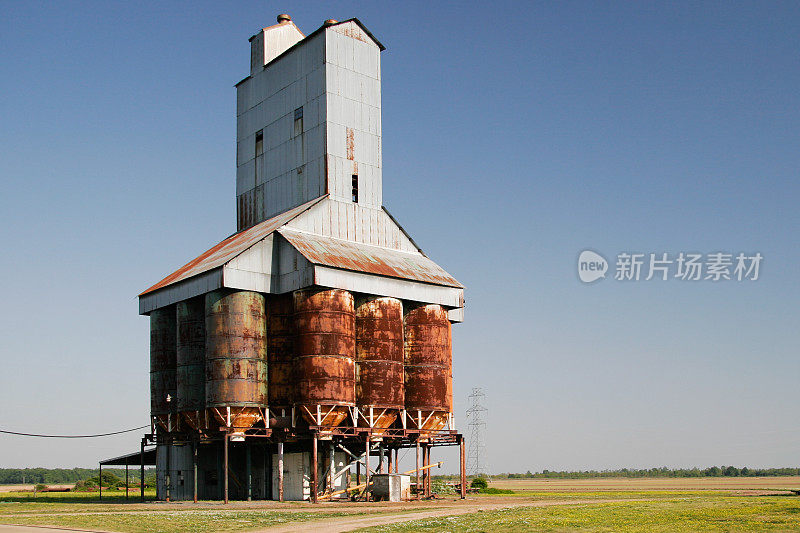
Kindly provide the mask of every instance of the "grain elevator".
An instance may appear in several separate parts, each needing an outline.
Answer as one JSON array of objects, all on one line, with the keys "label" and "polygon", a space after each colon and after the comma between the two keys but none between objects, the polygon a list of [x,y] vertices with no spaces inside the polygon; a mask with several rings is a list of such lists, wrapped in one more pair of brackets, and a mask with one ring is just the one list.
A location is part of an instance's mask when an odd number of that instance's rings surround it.
[{"label": "grain elevator", "polygon": [[423,252],[383,205],[381,141],[381,44],[359,20],[329,21],[305,36],[285,14],[251,37],[250,74],[237,84],[236,232],[139,294],[139,312],[150,319],[151,430],[142,442],[156,445],[158,499],[245,499],[310,500],[371,497],[373,487],[394,484],[387,480],[398,471],[398,449],[410,448],[416,451],[417,467],[409,474],[418,494],[430,494],[431,449],[436,446],[460,446],[463,497],[464,441],[453,422],[451,324],[463,321],[464,287]]}]

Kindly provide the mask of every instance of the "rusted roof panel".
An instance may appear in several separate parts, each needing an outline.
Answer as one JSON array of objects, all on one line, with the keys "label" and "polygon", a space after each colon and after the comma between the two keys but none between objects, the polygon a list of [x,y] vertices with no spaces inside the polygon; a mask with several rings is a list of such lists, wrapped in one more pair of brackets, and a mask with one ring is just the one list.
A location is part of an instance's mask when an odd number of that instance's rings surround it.
[{"label": "rusted roof panel", "polygon": [[405,252],[295,231],[283,227],[277,231],[307,259],[312,263],[336,268],[397,278],[413,280],[452,287],[463,288],[461,284],[439,266],[424,255]]},{"label": "rusted roof panel", "polygon": [[138,296],[141,296],[221,266],[237,256],[297,216],[302,213],[327,196],[323,196],[287,211],[227,238],[177,270],[143,292]]}]

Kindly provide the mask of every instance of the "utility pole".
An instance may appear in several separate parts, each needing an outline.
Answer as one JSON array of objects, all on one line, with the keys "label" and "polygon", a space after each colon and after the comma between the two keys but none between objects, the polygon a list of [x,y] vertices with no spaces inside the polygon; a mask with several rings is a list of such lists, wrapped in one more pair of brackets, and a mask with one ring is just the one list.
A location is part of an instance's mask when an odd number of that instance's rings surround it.
[{"label": "utility pole", "polygon": [[473,388],[469,397],[472,401],[471,406],[467,411],[468,423],[470,430],[467,471],[471,475],[488,474],[489,470],[489,466],[486,457],[486,448],[484,437],[486,426],[484,415],[488,410],[484,405],[485,399],[485,395],[482,388]]}]

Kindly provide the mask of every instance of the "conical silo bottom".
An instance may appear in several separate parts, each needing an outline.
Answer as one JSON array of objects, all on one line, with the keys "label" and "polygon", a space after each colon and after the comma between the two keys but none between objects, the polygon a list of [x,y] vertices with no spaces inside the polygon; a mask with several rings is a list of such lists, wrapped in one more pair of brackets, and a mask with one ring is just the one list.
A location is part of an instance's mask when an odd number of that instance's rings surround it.
[{"label": "conical silo bottom", "polygon": [[299,405],[299,410],[304,420],[311,426],[315,426],[333,428],[341,425],[350,415],[350,407],[345,405],[327,405],[320,404],[316,405]]},{"label": "conical silo bottom", "polygon": [[201,411],[185,411],[180,413],[181,422],[187,425],[195,431],[200,430],[208,429],[208,418],[205,409]]},{"label": "conical silo bottom", "polygon": [[359,409],[359,418],[357,426],[360,427],[373,428],[373,435],[377,436],[381,435],[386,431],[381,431],[393,426],[399,415],[399,410],[392,408],[383,408],[371,406],[361,406]]},{"label": "conical silo bottom", "polygon": [[449,429],[450,413],[446,411],[428,410],[416,410],[412,412],[407,412],[406,419],[407,429],[413,429],[420,430],[421,436],[428,437],[437,432]]},{"label": "conical silo bottom", "polygon": [[256,407],[247,407],[225,406],[227,407],[208,408],[209,422],[213,420],[217,422],[222,426],[243,430],[249,429],[264,419],[263,409]]},{"label": "conical silo bottom", "polygon": [[152,415],[153,418],[158,426],[167,432],[175,430],[175,424],[176,420],[173,414],[160,414],[158,415]]}]

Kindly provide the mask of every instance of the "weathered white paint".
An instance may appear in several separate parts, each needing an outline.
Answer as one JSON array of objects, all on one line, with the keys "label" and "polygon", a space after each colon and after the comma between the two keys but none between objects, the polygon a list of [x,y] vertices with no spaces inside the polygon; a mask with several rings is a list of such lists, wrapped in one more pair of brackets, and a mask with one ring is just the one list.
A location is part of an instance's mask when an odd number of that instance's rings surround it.
[{"label": "weathered white paint", "polygon": [[[311,453],[284,453],[284,499],[288,501],[301,501],[310,499],[311,489]],[[318,457],[318,467],[317,478],[320,489],[328,488],[328,477],[327,473],[329,465],[325,461],[325,455],[320,449]],[[273,469],[272,482],[272,491],[273,499],[277,500],[279,495],[278,484],[278,474],[277,470],[278,460],[277,454],[272,454]],[[333,487],[334,491],[346,488],[347,477],[351,472],[347,470],[335,478]],[[335,473],[340,471],[345,465],[346,456],[344,452],[336,451],[334,457]]]},{"label": "weathered white paint", "polygon": [[201,295],[223,287],[222,268],[218,267],[192,277],[139,297],[139,314],[148,314],[153,310]]},{"label": "weathered white paint", "polygon": [[391,278],[315,265],[314,269],[315,275],[314,284],[319,286],[345,289],[355,292],[380,296],[387,296],[414,301],[438,304],[449,307],[456,307],[463,306],[463,289],[442,286],[400,279]]},{"label": "weathered white paint", "polygon": [[[262,46],[268,46],[273,32],[289,35],[284,44],[291,43],[280,57],[260,68],[254,68],[250,76],[237,85],[237,168],[236,183],[237,209],[253,216],[240,218],[239,230],[327,193],[333,198],[348,202],[352,202],[352,176],[357,174],[359,185],[358,204],[379,209],[382,204],[380,90],[380,48],[354,21],[326,27],[315,35],[301,41],[292,41],[300,32],[289,22],[266,29],[251,40],[254,58]],[[256,134],[263,130],[264,155],[255,154]],[[295,126],[295,109],[303,108],[302,131]]]}]

